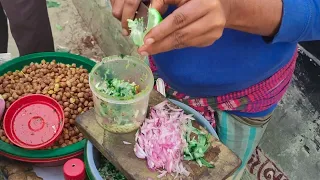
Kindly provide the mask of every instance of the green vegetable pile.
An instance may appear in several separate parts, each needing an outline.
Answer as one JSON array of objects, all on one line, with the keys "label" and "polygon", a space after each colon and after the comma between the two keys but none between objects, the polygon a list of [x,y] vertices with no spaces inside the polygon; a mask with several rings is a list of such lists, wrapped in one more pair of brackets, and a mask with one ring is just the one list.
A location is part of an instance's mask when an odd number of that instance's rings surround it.
[{"label": "green vegetable pile", "polygon": [[163,19],[161,16],[161,15],[157,10],[153,8],[149,8],[148,11],[148,22],[146,26],[144,23],[144,22],[143,18],[138,18],[134,20],[128,19],[128,26],[131,32],[130,35],[130,37],[136,46],[140,47],[144,44],[144,40],[143,42],[145,36],[149,31],[160,23]]},{"label": "green vegetable pile", "polygon": [[112,78],[114,79],[107,79],[105,80],[101,83],[97,83],[96,85],[96,89],[100,91],[100,92],[109,96],[110,96],[122,99],[124,100],[124,99],[128,100],[129,99],[133,99],[136,94],[138,94],[138,92],[139,86],[134,83],[135,82],[130,83],[123,80],[120,80],[116,78]]},{"label": "green vegetable pile", "polygon": [[117,170],[113,164],[112,164],[106,159],[102,156],[102,161],[101,168],[98,170],[103,180],[104,179],[121,180],[126,180],[125,176]]},{"label": "green vegetable pile", "polygon": [[[96,84],[95,87],[99,92],[105,95],[113,97],[118,100],[124,101],[134,99],[136,94],[140,93],[140,87],[134,82],[130,82],[116,78],[114,78],[113,74],[109,70],[105,72],[104,77],[101,81]],[[111,128],[109,124],[125,126],[126,125],[130,125],[131,128],[134,128],[134,125],[132,119],[136,118],[139,112],[135,109],[129,104],[125,104],[109,103],[106,101],[100,101],[100,106],[95,107],[98,108],[101,116],[108,119],[109,123],[105,126]]]},{"label": "green vegetable pile", "polygon": [[[188,130],[185,136],[186,142],[187,140],[188,145],[184,150],[184,160],[192,161],[196,161],[198,163],[200,167],[205,166],[209,168],[214,168],[214,165],[211,164],[204,159],[205,154],[211,145],[209,141],[210,134],[206,134],[198,129],[192,126],[192,124],[190,120],[187,125],[188,126]],[[196,135],[191,138],[192,134]]]},{"label": "green vegetable pile", "polygon": [[143,18],[139,18],[135,20],[128,19],[128,25],[130,29],[131,33],[130,34],[131,39],[133,40],[134,44],[140,47],[141,46],[145,43],[143,41],[145,34],[144,32],[145,30]]}]

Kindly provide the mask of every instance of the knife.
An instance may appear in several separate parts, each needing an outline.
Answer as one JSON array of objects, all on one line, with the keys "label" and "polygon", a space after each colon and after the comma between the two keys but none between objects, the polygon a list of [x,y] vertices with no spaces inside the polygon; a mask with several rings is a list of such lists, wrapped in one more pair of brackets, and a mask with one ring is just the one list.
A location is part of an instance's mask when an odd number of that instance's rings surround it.
[{"label": "knife", "polygon": [[149,3],[148,1],[144,0],[140,3],[140,4],[136,12],[135,19],[139,18],[143,18],[144,23],[145,27],[147,27],[148,21],[148,15],[149,7],[145,4]]}]

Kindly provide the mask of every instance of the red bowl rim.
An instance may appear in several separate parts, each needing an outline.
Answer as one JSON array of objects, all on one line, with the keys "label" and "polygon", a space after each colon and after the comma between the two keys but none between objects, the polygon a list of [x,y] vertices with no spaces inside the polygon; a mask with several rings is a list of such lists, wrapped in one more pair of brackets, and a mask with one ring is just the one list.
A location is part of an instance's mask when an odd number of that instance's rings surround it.
[{"label": "red bowl rim", "polygon": [[[30,94],[20,98],[11,104],[8,109],[7,109],[3,119],[3,128],[6,135],[9,140],[14,144],[19,147],[32,150],[44,148],[50,146],[60,135],[63,130],[65,120],[64,111],[61,105],[54,99],[52,97],[40,94]],[[8,113],[11,107],[12,107],[16,104],[23,99],[32,97],[36,97],[34,96],[40,96],[51,100],[56,103],[57,106],[56,106],[62,113],[60,114],[62,118],[62,122],[59,129],[58,129],[57,133],[53,136],[51,140],[45,143],[35,146],[29,147],[31,146],[25,146],[21,144],[15,142],[13,138],[10,136],[8,136],[8,130],[6,125]]]}]

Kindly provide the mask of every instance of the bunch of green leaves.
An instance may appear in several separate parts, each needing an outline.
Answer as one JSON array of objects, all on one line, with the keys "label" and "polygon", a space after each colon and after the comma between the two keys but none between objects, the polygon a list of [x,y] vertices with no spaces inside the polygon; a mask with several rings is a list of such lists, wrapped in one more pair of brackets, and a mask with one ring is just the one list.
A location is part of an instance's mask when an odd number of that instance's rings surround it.
[{"label": "bunch of green leaves", "polygon": [[[192,126],[192,122],[190,120],[187,124],[187,133],[185,134],[185,138],[188,144],[188,145],[184,150],[184,160],[192,161],[196,161],[199,165],[200,167],[205,166],[209,168],[213,168],[215,167],[204,159],[205,155],[205,154],[211,145],[210,140],[209,142],[210,134],[206,134],[198,129]],[[191,135],[194,134],[193,136]]]}]

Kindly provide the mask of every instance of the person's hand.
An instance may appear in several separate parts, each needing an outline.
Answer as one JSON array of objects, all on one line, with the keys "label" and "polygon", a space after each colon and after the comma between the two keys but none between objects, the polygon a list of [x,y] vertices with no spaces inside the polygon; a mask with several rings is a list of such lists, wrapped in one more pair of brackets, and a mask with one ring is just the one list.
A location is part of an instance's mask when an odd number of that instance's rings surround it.
[{"label": "person's hand", "polygon": [[121,21],[122,27],[123,28],[122,33],[125,36],[129,35],[128,24],[128,19],[134,19],[135,15],[136,12],[141,2],[141,0],[109,0],[111,1],[112,9],[112,13],[114,17]]},{"label": "person's hand", "polygon": [[[111,1],[112,11],[113,16],[119,20],[120,22],[121,20],[122,28],[123,28],[122,33],[125,36],[129,35],[128,21],[126,20],[130,19],[133,20],[136,14],[137,9],[138,9],[141,2],[146,2],[147,6],[149,4],[148,1],[149,0],[109,0]],[[167,5],[163,5],[157,10],[161,13],[164,13],[167,9]]]},{"label": "person's hand", "polygon": [[152,8],[161,9],[164,5],[171,4],[177,5],[178,7],[174,12],[167,17],[158,25],[151,30],[146,36],[144,40],[145,45],[144,45],[138,50],[141,55],[151,55],[176,49],[188,47],[205,47],[211,45],[222,36],[223,31],[226,25],[229,12],[229,7],[228,0],[152,0]]}]

